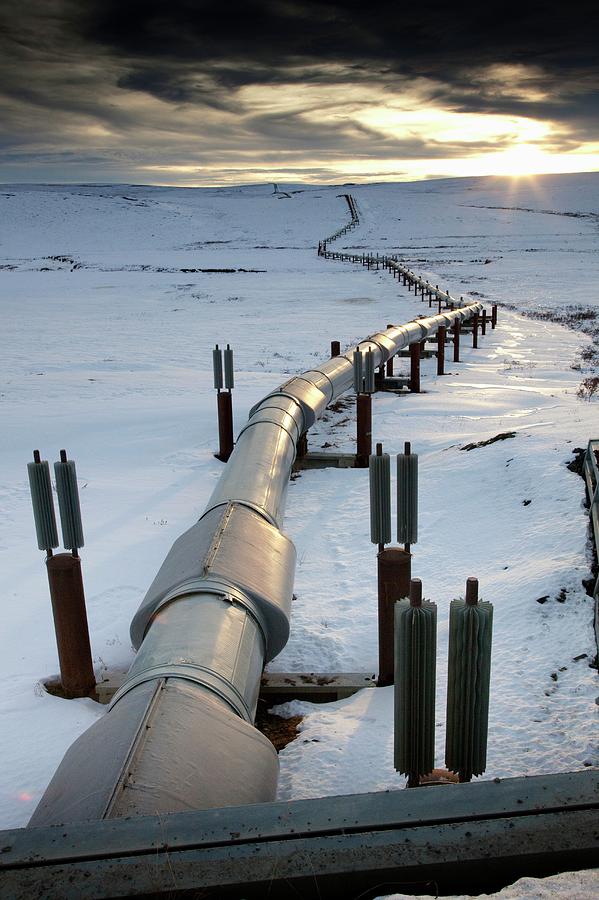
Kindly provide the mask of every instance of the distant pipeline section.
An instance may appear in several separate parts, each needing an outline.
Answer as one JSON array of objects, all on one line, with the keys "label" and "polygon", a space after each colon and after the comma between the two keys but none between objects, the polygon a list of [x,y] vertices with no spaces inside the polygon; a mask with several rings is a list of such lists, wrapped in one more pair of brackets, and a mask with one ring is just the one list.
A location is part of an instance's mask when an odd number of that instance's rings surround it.
[{"label": "distant pipeline section", "polygon": [[[200,520],[175,541],[133,619],[130,634],[138,654],[106,714],[89,728],[68,750],[28,824],[36,826],[266,802],[276,798],[279,759],[271,743],[253,726],[263,666],[280,652],[288,640],[296,555],[294,546],[281,530],[290,475],[300,439],[330,404],[353,386],[353,353],[371,351],[377,368],[402,349],[431,337],[440,327],[471,318],[482,309],[479,302],[434,316],[387,328],[316,368],[293,377],[260,401],[252,410]],[[398,262],[384,256],[390,267]]]}]

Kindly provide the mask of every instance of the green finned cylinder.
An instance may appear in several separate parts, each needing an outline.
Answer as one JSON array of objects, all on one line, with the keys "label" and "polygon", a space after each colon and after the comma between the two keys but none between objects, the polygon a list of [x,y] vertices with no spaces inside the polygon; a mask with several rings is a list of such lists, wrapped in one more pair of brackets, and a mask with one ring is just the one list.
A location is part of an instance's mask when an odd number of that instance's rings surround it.
[{"label": "green finned cylinder", "polygon": [[471,605],[460,599],[452,601],[450,607],[445,763],[450,770],[459,774],[462,780],[467,781],[473,776],[482,774],[486,767],[492,636],[493,607],[491,603],[483,602]]},{"label": "green finned cylinder", "polygon": [[396,770],[409,776],[417,776],[429,774],[434,769],[434,743],[437,610],[436,604],[423,600],[420,606],[413,606],[408,599],[395,602],[395,680],[394,697],[395,717],[394,740],[394,764]]},{"label": "green finned cylinder", "polygon": [[233,355],[233,351],[228,344],[224,352],[224,376],[225,388],[231,391],[234,387],[234,376]]},{"label": "green finned cylinder", "polygon": [[63,546],[68,550],[75,550],[84,546],[84,540],[78,490],[75,463],[72,459],[64,461],[57,461],[54,465],[63,540]]},{"label": "green finned cylinder", "polygon": [[391,542],[391,498],[390,459],[389,454],[385,453],[381,455],[370,455],[369,460],[370,511],[371,542],[377,544],[386,544]]},{"label": "green finned cylinder", "polygon": [[371,394],[375,392],[375,376],[374,355],[372,350],[370,347],[365,356],[364,377],[364,389],[365,393]]},{"label": "green finned cylinder", "polygon": [[214,389],[219,390],[223,388],[223,374],[222,353],[217,344],[213,351],[213,375]]},{"label": "green finned cylinder", "polygon": [[363,393],[363,360],[361,350],[355,350],[353,354],[353,365],[354,387],[355,394]]},{"label": "green finned cylinder", "polygon": [[397,459],[397,539],[399,543],[416,544],[418,537],[418,454],[408,453],[410,454],[398,454]]},{"label": "green finned cylinder", "polygon": [[39,462],[32,462],[27,465],[38,546],[39,550],[48,550],[58,547],[58,535],[53,501],[49,465],[46,460]]}]

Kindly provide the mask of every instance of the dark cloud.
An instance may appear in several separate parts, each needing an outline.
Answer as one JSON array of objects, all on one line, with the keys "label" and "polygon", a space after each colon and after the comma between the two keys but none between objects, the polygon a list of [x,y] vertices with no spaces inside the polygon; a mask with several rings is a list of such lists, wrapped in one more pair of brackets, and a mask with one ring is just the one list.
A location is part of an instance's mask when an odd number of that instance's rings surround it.
[{"label": "dark cloud", "polygon": [[353,62],[365,67],[384,65],[402,74],[422,74],[452,81],[469,69],[491,62],[537,64],[550,73],[567,75],[587,66],[597,67],[598,7],[596,3],[532,2],[487,2],[472,6],[436,0],[421,2],[322,2],[274,0],[269,2],[206,0],[173,0],[166,5],[160,0],[135,0],[124,4],[118,0],[98,0],[77,5],[86,10],[73,25],[81,35],[122,55],[200,62],[224,62],[231,65],[222,72],[222,78],[247,77],[240,65],[245,61],[258,66],[257,77],[264,78],[264,71],[287,67],[294,62]]},{"label": "dark cloud", "polygon": [[[268,2],[195,0],[3,0],[0,12],[0,114],[3,124],[0,152],[6,165],[13,166],[19,153],[25,166],[30,152],[38,161],[54,158],[58,169],[73,152],[77,167],[102,160],[102,169],[155,163],[192,164],[203,156],[268,157],[289,152],[308,163],[318,159],[394,159],[440,158],[501,149],[502,140],[426,142],[410,133],[397,137],[359,121],[354,114],[373,97],[398,101],[408,91],[419,93],[423,101],[456,112],[527,117],[555,124],[552,148],[570,151],[583,141],[599,141],[598,55],[599,5],[595,2],[485,2],[474,8],[443,2],[312,2],[308,0],[272,0]],[[248,89],[273,88],[317,89],[315,106],[262,108],[255,91],[248,101]],[[327,108],[327,89],[340,115],[321,120],[318,110]]]}]

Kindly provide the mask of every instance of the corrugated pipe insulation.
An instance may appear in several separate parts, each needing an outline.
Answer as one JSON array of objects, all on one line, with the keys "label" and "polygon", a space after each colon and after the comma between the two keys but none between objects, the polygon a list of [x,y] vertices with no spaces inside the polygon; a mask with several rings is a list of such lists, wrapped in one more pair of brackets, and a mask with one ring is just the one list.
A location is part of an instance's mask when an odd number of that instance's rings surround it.
[{"label": "corrugated pipe insulation", "polygon": [[479,302],[429,318],[424,318],[374,334],[344,354],[285,382],[253,408],[200,521],[175,541],[132,621],[131,638],[138,653],[125,681],[105,714],[69,748],[31,819],[30,825],[47,825],[112,817],[152,815],[177,811],[271,801],[275,798],[279,763],[273,746],[253,725],[263,665],[280,653],[288,639],[296,550],[281,530],[287,490],[298,441],[329,404],[353,386],[353,351],[372,352],[375,369],[404,347],[434,334],[439,326],[470,318],[482,308]]}]

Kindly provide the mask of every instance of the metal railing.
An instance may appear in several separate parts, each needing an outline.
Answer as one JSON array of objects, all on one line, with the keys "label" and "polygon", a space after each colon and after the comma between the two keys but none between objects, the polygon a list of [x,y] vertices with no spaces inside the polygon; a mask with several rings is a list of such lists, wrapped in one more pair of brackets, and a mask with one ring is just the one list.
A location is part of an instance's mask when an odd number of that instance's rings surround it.
[{"label": "metal railing", "polygon": [[[589,503],[590,521],[594,539],[596,559],[599,559],[599,439],[590,439],[584,456],[583,471],[587,489]],[[599,649],[599,575],[598,575],[593,589],[594,607],[594,626],[596,642]]]}]

